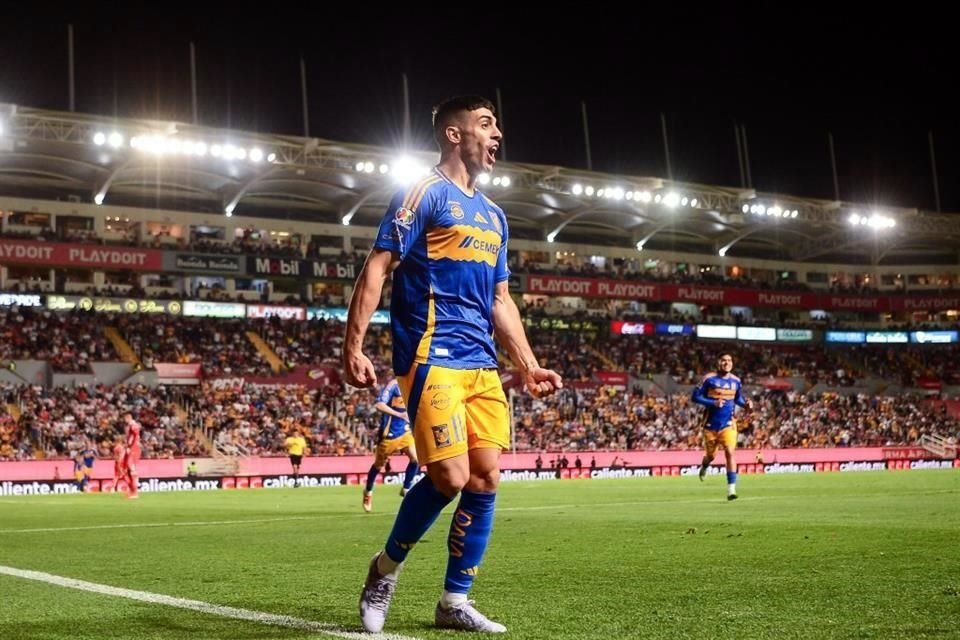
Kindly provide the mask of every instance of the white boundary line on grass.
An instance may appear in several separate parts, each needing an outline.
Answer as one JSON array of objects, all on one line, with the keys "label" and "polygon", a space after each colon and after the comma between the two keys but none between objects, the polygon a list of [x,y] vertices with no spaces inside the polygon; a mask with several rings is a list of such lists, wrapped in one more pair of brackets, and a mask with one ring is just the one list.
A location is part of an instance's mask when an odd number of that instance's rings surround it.
[{"label": "white boundary line on grass", "polygon": [[237,525],[251,523],[260,523],[305,520],[317,519],[315,516],[292,516],[286,517],[237,520],[167,522],[159,523],[134,523],[99,525],[64,527],[31,528],[25,529],[0,529],[0,535],[10,533],[38,533],[53,532],[99,530],[139,528],[157,528],[191,526]]},{"label": "white boundary line on grass", "polygon": [[372,634],[349,630],[334,624],[307,620],[290,616],[274,614],[214,604],[164,595],[109,586],[35,571],[19,569],[0,565],[0,574],[36,581],[73,589],[194,611],[239,620],[316,632],[350,640],[419,640],[413,637],[390,633]]}]

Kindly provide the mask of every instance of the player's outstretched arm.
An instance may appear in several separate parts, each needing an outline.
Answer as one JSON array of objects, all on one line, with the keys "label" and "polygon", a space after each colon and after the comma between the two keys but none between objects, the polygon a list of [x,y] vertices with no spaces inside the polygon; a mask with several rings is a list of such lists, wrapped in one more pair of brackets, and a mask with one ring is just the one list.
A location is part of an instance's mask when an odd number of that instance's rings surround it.
[{"label": "player's outstretched arm", "polygon": [[343,364],[346,381],[354,387],[370,387],[376,383],[376,375],[372,362],[362,351],[363,341],[372,315],[378,306],[386,279],[399,262],[394,252],[374,247],[368,256],[355,284],[349,307],[343,347]]},{"label": "player's outstretched arm", "polygon": [[513,362],[520,370],[527,388],[533,396],[540,397],[549,395],[563,386],[561,376],[554,371],[540,367],[526,337],[519,311],[509,293],[507,281],[501,281],[496,287],[493,309],[493,317],[496,339],[508,352]]}]

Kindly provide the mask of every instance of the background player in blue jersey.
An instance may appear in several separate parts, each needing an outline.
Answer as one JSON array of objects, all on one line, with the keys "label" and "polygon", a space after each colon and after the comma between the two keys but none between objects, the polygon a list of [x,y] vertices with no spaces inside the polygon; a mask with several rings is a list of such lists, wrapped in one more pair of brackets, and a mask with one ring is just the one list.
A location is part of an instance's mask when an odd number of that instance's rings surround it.
[{"label": "background player in blue jersey", "polygon": [[411,487],[419,469],[415,443],[409,425],[409,419],[397,379],[391,379],[380,392],[375,407],[381,414],[381,422],[378,432],[377,448],[374,462],[369,469],[362,502],[363,509],[367,512],[372,511],[372,496],[376,478],[386,465],[391,454],[398,453],[405,453],[409,460],[405,473],[404,482],[400,492],[404,497]]},{"label": "background player in blue jersey", "polygon": [[507,629],[478,612],[467,598],[488,543],[492,526],[501,450],[509,447],[509,410],[499,377],[494,334],[520,371],[527,389],[535,395],[546,395],[563,386],[559,374],[541,367],[530,348],[517,307],[508,292],[506,214],[475,187],[479,175],[492,171],[502,135],[497,126],[493,105],[483,97],[467,96],[445,100],[434,111],[434,134],[441,151],[440,162],[427,177],[394,197],[379,228],[376,240],[357,281],[350,304],[343,349],[346,382],[365,388],[377,382],[373,365],[361,349],[371,315],[379,304],[384,282],[392,273],[391,326],[393,337],[393,367],[406,403],[420,459],[428,473],[405,496],[384,549],[372,558],[360,602],[361,620],[366,631],[381,632],[403,561],[446,506],[460,493],[448,536],[448,562],[443,592],[435,610],[436,626],[486,632],[502,632]]},{"label": "background player in blue jersey", "polygon": [[737,496],[736,490],[737,468],[735,458],[737,435],[736,423],[733,418],[736,405],[752,409],[752,401],[743,399],[741,380],[732,373],[733,357],[729,354],[721,354],[717,364],[717,371],[706,375],[701,384],[693,390],[692,399],[707,408],[703,432],[705,451],[699,473],[700,481],[704,479],[708,468],[715,456],[718,444],[722,446],[726,457],[728,492],[728,500],[735,500]]}]

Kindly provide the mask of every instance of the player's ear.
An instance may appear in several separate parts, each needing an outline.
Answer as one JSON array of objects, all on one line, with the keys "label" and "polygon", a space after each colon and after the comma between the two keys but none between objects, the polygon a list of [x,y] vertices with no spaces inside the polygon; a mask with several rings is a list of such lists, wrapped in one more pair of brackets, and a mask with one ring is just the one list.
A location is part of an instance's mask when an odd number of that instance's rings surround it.
[{"label": "player's ear", "polygon": [[458,144],[461,142],[462,136],[461,130],[459,126],[455,124],[449,124],[445,129],[445,135],[448,141],[452,144]]}]

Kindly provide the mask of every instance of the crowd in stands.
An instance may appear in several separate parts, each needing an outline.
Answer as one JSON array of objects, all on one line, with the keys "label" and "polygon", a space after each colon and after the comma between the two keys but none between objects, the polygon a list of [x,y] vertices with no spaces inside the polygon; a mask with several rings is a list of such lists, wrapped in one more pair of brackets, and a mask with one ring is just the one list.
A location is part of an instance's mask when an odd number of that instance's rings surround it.
[{"label": "crowd in stands", "polygon": [[20,308],[0,308],[0,361],[23,359],[47,360],[55,373],[91,373],[90,362],[103,361],[119,360],[114,345],[104,336],[103,326],[85,314],[60,314],[48,310],[24,307]]}]

